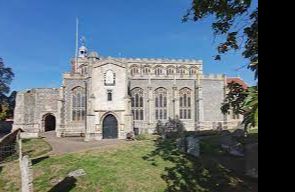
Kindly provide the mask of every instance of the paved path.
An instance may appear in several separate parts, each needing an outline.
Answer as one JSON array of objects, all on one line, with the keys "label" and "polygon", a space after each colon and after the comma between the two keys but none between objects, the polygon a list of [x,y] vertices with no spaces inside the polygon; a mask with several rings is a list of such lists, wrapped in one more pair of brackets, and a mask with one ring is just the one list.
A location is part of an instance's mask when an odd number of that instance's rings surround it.
[{"label": "paved path", "polygon": [[97,148],[101,148],[107,146],[113,146],[122,144],[128,142],[124,140],[114,139],[108,139],[97,141],[91,141],[87,142],[83,141],[84,137],[67,137],[59,138],[55,136],[55,131],[48,131],[50,132],[41,133],[40,136],[45,138],[44,139],[52,146],[52,151],[48,154],[57,154],[57,155],[61,154],[87,150]]}]

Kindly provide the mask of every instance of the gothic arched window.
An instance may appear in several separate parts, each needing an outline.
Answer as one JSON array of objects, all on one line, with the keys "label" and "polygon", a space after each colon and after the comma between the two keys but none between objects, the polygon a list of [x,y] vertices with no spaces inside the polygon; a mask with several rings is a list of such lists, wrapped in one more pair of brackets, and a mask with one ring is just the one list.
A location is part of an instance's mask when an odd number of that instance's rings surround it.
[{"label": "gothic arched window", "polygon": [[111,70],[107,70],[104,74],[104,84],[107,86],[114,86],[115,84],[116,78],[116,74]]},{"label": "gothic arched window", "polygon": [[85,120],[85,109],[86,103],[85,92],[84,88],[80,87],[77,87],[72,90],[72,121],[80,121]]},{"label": "gothic arched window", "polygon": [[175,73],[175,67],[173,66],[168,66],[167,69],[167,75],[174,75]]},{"label": "gothic arched window", "polygon": [[135,88],[131,90],[131,107],[134,121],[135,120],[144,120],[144,114],[143,93],[143,89],[139,88]]},{"label": "gothic arched window", "polygon": [[191,119],[191,101],[192,103],[191,98],[192,93],[191,89],[187,88],[182,88],[179,92],[179,106],[180,112],[179,110],[180,119]]},{"label": "gothic arched window", "polygon": [[186,73],[186,68],[182,66],[178,68],[178,73],[181,75],[185,75]]},{"label": "gothic arched window", "polygon": [[189,71],[189,74],[192,75],[196,75],[197,70],[196,67],[191,67]]},{"label": "gothic arched window", "polygon": [[132,76],[135,75],[139,74],[139,68],[136,66],[132,66],[130,72],[130,73]]},{"label": "gothic arched window", "polygon": [[144,75],[148,75],[150,72],[150,67],[146,66],[143,68],[143,73]]},{"label": "gothic arched window", "polygon": [[161,75],[163,74],[163,68],[161,66],[157,66],[156,68],[155,66],[155,75],[158,75],[156,76]]},{"label": "gothic arched window", "polygon": [[87,75],[87,66],[81,66],[80,70],[82,75]]},{"label": "gothic arched window", "polygon": [[155,100],[155,116],[156,120],[168,119],[167,118],[167,90],[164,88],[159,88],[154,91]]}]

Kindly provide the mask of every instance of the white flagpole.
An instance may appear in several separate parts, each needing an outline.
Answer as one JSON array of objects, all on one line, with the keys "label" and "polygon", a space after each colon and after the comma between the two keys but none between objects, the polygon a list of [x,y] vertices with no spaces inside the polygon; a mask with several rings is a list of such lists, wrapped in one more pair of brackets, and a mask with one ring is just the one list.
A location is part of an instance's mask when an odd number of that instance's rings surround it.
[{"label": "white flagpole", "polygon": [[76,19],[76,32],[75,47],[75,60],[74,71],[76,72],[78,61],[77,59],[78,55],[78,24],[79,26],[78,16]]}]

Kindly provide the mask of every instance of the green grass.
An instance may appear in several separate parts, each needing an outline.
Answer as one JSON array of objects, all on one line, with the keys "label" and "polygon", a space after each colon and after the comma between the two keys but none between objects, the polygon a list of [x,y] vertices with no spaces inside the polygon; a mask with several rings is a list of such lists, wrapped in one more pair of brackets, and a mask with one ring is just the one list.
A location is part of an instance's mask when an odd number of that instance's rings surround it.
[{"label": "green grass", "polygon": [[[109,192],[134,192],[189,191],[237,191],[252,191],[252,184],[229,170],[215,161],[210,160],[210,154],[204,153],[201,158],[194,158],[181,153],[176,149],[174,140],[143,140],[123,143],[119,146],[108,149],[109,148],[98,149],[85,152],[74,153],[46,158],[33,165],[34,179],[34,191],[38,192],[49,191],[57,187],[58,180],[60,185],[67,183],[63,187],[72,192],[94,192],[98,191]],[[11,173],[11,168],[19,166],[15,163],[4,167],[1,173],[0,180],[5,178],[5,181],[0,182],[0,190],[9,191],[18,191],[20,182],[17,178],[19,173],[16,171]],[[87,174],[76,179],[66,179],[68,172],[83,168]],[[35,146],[33,145],[23,145],[29,151]],[[30,154],[39,155],[39,153],[31,151]],[[211,147],[215,145],[207,144]]]},{"label": "green grass", "polygon": [[[18,160],[16,160],[6,163],[1,167],[0,168],[0,191],[5,191],[10,192],[19,191],[20,189],[20,173]],[[29,155],[29,157],[33,159],[41,155],[45,155],[47,152],[51,151],[51,146],[44,140],[40,138],[35,138],[37,139],[26,139],[22,140],[22,149],[23,155]]]},{"label": "green grass", "polygon": [[39,156],[42,155],[43,155],[52,150],[51,146],[44,140],[40,138],[36,138],[38,139],[23,139],[22,141],[23,155],[29,155],[30,158],[34,158]]},{"label": "green grass", "polygon": [[165,188],[165,182],[161,179],[160,174],[164,169],[165,165],[170,165],[163,161],[159,160],[161,167],[156,167],[145,161],[142,157],[153,149],[153,142],[136,142],[132,145],[125,146],[109,151],[93,151],[53,157],[42,161],[33,168],[38,172],[39,177],[35,179],[34,186],[35,191],[47,191],[53,187],[48,181],[55,179],[64,179],[69,172],[80,168],[84,169],[87,175],[79,177],[77,180],[76,186],[72,191],[95,191],[99,190],[104,191],[157,191],[161,189]]}]

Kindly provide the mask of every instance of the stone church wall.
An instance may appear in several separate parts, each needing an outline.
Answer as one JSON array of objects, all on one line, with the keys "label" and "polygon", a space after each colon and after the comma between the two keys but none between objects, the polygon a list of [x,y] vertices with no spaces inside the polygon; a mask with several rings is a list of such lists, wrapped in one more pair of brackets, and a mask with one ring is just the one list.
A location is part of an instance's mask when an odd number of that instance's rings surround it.
[{"label": "stone church wall", "polygon": [[28,132],[44,132],[44,124],[43,119],[46,114],[53,114],[57,119],[57,102],[59,93],[59,89],[55,88],[45,88],[43,89],[33,89],[25,91],[21,91],[17,93],[16,100],[16,104],[14,114],[14,120],[13,129],[17,129],[20,128]]},{"label": "stone church wall", "polygon": [[63,105],[61,113],[63,119],[60,120],[65,124],[62,124],[60,129],[59,130],[60,134],[67,133],[71,133],[76,134],[85,133],[85,121],[81,121],[75,122],[77,121],[72,121],[72,90],[77,87],[81,87],[85,89],[85,85],[86,85],[85,81],[79,74],[71,75],[66,73],[63,84],[64,89],[63,100]]},{"label": "stone church wall", "polygon": [[[155,106],[154,91],[158,88],[162,87],[166,89],[168,93],[167,98],[167,117],[176,118],[174,117],[179,116],[179,98],[178,94],[179,90],[186,87],[192,90],[192,101],[196,100],[195,99],[195,93],[194,95],[195,87],[195,79],[176,79],[178,80],[161,78],[148,80],[149,79],[134,79],[136,78],[130,80],[130,90],[131,90],[137,87],[144,89],[144,121],[134,121],[135,126],[144,131],[141,132],[149,132],[149,133],[153,132],[156,126],[157,121],[155,118]],[[192,114],[191,112],[192,119],[184,119],[182,120],[186,127],[186,129],[190,131],[195,130],[195,105],[192,105]],[[165,123],[166,121],[161,120]]]},{"label": "stone church wall", "polygon": [[218,125],[223,124],[225,118],[220,109],[222,103],[225,95],[225,82],[223,76],[211,75],[209,76],[203,76],[205,77],[201,79],[202,92],[203,108],[204,118],[202,124],[203,122],[203,128],[207,129],[208,128],[217,128]]}]

